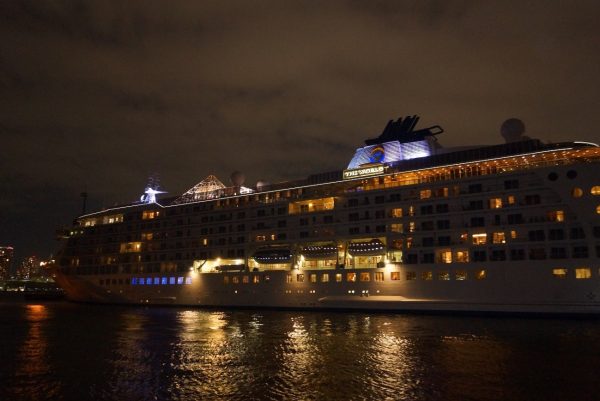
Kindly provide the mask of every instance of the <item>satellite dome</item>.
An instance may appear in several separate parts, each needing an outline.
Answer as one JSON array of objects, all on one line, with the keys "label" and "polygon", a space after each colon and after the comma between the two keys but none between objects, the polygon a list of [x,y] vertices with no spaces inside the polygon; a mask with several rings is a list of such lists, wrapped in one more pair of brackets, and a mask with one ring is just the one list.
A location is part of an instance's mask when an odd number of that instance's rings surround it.
[{"label": "satellite dome", "polygon": [[256,183],[256,187],[258,191],[260,191],[264,189],[266,187],[270,185],[267,181],[260,180]]},{"label": "satellite dome", "polygon": [[245,178],[244,174],[238,171],[235,171],[231,174],[230,179],[232,184],[237,187],[241,187],[244,184]]},{"label": "satellite dome", "polygon": [[507,143],[514,142],[522,140],[523,135],[525,132],[525,125],[521,119],[515,118],[510,118],[503,122],[500,129],[501,134]]}]

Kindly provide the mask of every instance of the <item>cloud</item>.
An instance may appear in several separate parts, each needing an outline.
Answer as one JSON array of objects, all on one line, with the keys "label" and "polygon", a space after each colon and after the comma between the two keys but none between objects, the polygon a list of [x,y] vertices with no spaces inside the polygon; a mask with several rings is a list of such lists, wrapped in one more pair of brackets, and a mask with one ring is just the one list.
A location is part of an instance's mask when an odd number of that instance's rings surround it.
[{"label": "cloud", "polygon": [[[0,226],[19,221],[38,236],[48,235],[55,227],[39,226],[39,215],[56,215],[66,223],[79,211],[79,191],[87,187],[93,207],[137,199],[150,173],[159,172],[163,186],[173,195],[184,191],[209,174],[216,174],[226,181],[231,170],[243,170],[250,184],[261,178],[273,182],[343,168],[362,141],[378,134],[389,119],[416,113],[422,115],[422,125],[441,124],[447,131],[439,140],[446,145],[499,142],[499,124],[513,115],[525,120],[530,135],[553,141],[576,139],[599,142],[599,135],[592,128],[600,124],[598,112],[600,29],[594,18],[600,8],[596,2],[535,2],[423,1],[240,2],[30,1],[0,2],[0,132],[2,144],[0,180],[10,183],[10,213],[0,214]],[[47,188],[58,188],[37,207],[25,200],[30,193],[48,192]],[[32,249],[23,238],[13,240],[26,249]],[[0,241],[13,241],[5,230]]]}]

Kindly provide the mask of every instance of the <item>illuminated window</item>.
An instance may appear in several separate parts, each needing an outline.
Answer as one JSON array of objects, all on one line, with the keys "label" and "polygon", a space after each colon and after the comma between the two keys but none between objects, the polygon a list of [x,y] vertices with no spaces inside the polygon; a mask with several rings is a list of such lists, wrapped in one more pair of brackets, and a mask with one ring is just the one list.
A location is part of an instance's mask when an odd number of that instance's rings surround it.
[{"label": "illuminated window", "polygon": [[517,237],[517,232],[515,230],[511,230],[510,233],[511,240],[512,239],[516,239]]},{"label": "illuminated window", "polygon": [[169,277],[169,283],[170,285],[174,285],[176,282],[176,278],[174,277]]},{"label": "illuminated window", "polygon": [[360,275],[360,281],[362,282],[366,282],[371,281],[371,278],[370,273],[366,272],[361,272]]},{"label": "illuminated window", "polygon": [[[182,285],[184,282],[184,277],[177,277],[177,284]],[[157,284],[156,281],[155,284]]]},{"label": "illuminated window", "polygon": [[578,279],[587,279],[591,278],[591,269],[589,268],[576,268],[575,271],[575,278]]},{"label": "illuminated window", "polygon": [[409,232],[411,232],[411,233],[415,231],[415,222],[410,222],[409,225]]},{"label": "illuminated window", "polygon": [[409,206],[408,215],[410,216],[414,216],[414,206]]},{"label": "illuminated window", "polygon": [[394,223],[396,224],[391,224],[390,227],[391,232],[403,233],[403,224],[401,223]]},{"label": "illuminated window", "polygon": [[159,277],[155,277],[153,281],[153,284],[156,285],[160,284],[160,279]]},{"label": "illuminated window", "polygon": [[580,188],[576,187],[572,189],[571,193],[574,198],[578,198],[582,196],[583,194],[583,190]]},{"label": "illuminated window", "polygon": [[478,280],[482,280],[486,278],[486,270],[482,269],[481,270],[477,270],[475,273],[475,278]]},{"label": "illuminated window", "polygon": [[137,285],[137,278],[131,278],[131,285]]},{"label": "illuminated window", "polygon": [[309,281],[312,283],[316,283],[317,281],[317,274],[313,273],[311,273],[309,277]]},{"label": "illuminated window", "polygon": [[186,285],[191,285],[192,283],[192,278],[190,277],[186,277],[185,282]]},{"label": "illuminated window", "polygon": [[286,283],[292,283],[292,276],[291,274],[287,274],[286,277]]},{"label": "illuminated window", "polygon": [[455,273],[455,279],[458,280],[466,280],[467,278],[467,274],[466,270],[456,270]]},{"label": "illuminated window", "polygon": [[347,273],[347,281],[350,282],[356,282],[356,273]]},{"label": "illuminated window", "polygon": [[304,280],[304,274],[297,274],[297,280],[295,281],[299,282],[303,282]]},{"label": "illuminated window", "polygon": [[394,208],[396,209],[392,209],[391,213],[392,217],[399,218],[403,217],[403,209],[401,208]]},{"label": "illuminated window", "polygon": [[229,280],[229,276],[225,275],[223,278],[223,283],[225,284],[229,284],[230,278]]},{"label": "illuminated window", "polygon": [[416,280],[417,276],[416,272],[412,271],[408,271],[410,272],[406,272],[406,280]]},{"label": "illuminated window", "polygon": [[160,213],[159,211],[143,211],[142,215],[142,219],[153,219],[158,217]]},{"label": "illuminated window", "polygon": [[162,277],[161,280],[161,285],[167,285],[168,281],[167,277]]},{"label": "illuminated window", "polygon": [[563,222],[564,220],[564,211],[560,210],[556,210],[558,211],[554,211],[548,212],[548,218],[550,221],[557,222]]},{"label": "illuminated window", "polygon": [[555,278],[564,279],[567,277],[568,270],[565,268],[555,268],[557,269],[553,269],[552,273]]},{"label": "illuminated window", "polygon": [[466,250],[460,250],[455,252],[455,261],[461,263],[465,263],[469,262],[469,252]]},{"label": "illuminated window", "polygon": [[289,214],[305,213],[309,213],[322,211],[334,209],[335,204],[333,196],[331,197],[318,199],[306,200],[295,202],[290,202],[288,208]]},{"label": "illuminated window", "polygon": [[592,195],[600,195],[600,186],[593,186],[590,191]]},{"label": "illuminated window", "polygon": [[435,196],[438,197],[448,197],[448,195],[449,191],[447,187],[442,187],[444,188],[437,188],[435,191]]},{"label": "illuminated window", "polygon": [[489,200],[489,205],[490,209],[495,209],[502,208],[502,199],[500,198],[493,198]]},{"label": "illuminated window", "polygon": [[507,198],[507,204],[512,205],[514,205],[516,201],[515,200],[515,196],[513,195],[508,195]]},{"label": "illuminated window", "polygon": [[439,256],[438,261],[442,263],[452,263],[452,252],[449,250],[444,250],[439,252]]},{"label": "illuminated window", "polygon": [[249,282],[249,277],[248,275],[244,275],[243,277],[242,275],[242,283],[244,284],[248,284]]},{"label": "illuminated window", "polygon": [[374,277],[375,281],[380,282],[380,281],[384,281],[384,273],[382,272],[376,272]]},{"label": "illuminated window", "polygon": [[153,233],[142,233],[141,235],[141,239],[144,240],[152,240],[153,238]]},{"label": "illuminated window", "polygon": [[420,190],[420,199],[426,199],[431,198],[432,194],[432,193],[431,189]]},{"label": "illuminated window", "polygon": [[141,285],[145,285],[145,278],[139,278],[138,283]]},{"label": "illuminated window", "polygon": [[232,283],[234,284],[238,284],[239,282],[239,277],[237,276],[233,276],[232,279]]},{"label": "illuminated window", "polygon": [[340,273],[336,273],[335,276],[336,282],[342,282],[342,274]]},{"label": "illuminated window", "polygon": [[460,238],[460,242],[463,243],[467,241],[468,239],[468,233],[461,233]]},{"label": "illuminated window", "polygon": [[432,280],[433,278],[433,273],[430,271],[424,271],[423,273],[422,271],[421,278],[424,280]]},{"label": "illuminated window", "polygon": [[390,275],[390,279],[396,281],[396,280],[400,280],[400,272],[391,272]]},{"label": "illuminated window", "polygon": [[502,244],[506,243],[506,239],[505,234],[504,232],[494,232],[493,235],[493,243],[496,244]]},{"label": "illuminated window", "polygon": [[126,243],[121,243],[120,248],[120,253],[130,253],[141,252],[141,247],[142,243],[140,242],[128,242]]},{"label": "illuminated window", "polygon": [[329,274],[327,273],[323,273],[325,274],[322,274],[321,278],[321,282],[326,283],[324,282],[329,282]]},{"label": "illuminated window", "polygon": [[264,235],[257,235],[255,238],[256,241],[259,242],[266,241],[266,236]]},{"label": "illuminated window", "polygon": [[487,240],[487,234],[485,233],[481,233],[477,234],[473,234],[472,237],[472,243],[475,245],[482,245],[486,244]]},{"label": "illuminated window", "polygon": [[450,280],[450,275],[448,271],[444,270],[438,272],[438,280],[442,280],[447,281],[445,280]]},{"label": "illuminated window", "polygon": [[260,276],[258,275],[253,275],[253,282],[254,284],[258,284],[260,281]]},{"label": "illuminated window", "polygon": [[600,205],[596,207],[596,213],[599,214],[600,214]]}]

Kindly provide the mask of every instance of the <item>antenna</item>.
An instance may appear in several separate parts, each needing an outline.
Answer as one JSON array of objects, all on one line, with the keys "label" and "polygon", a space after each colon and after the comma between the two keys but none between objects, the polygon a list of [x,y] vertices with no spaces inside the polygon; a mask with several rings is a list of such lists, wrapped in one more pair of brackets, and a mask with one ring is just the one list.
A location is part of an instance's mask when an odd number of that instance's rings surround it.
[{"label": "antenna", "polygon": [[87,200],[88,194],[86,190],[84,190],[84,191],[80,193],[80,195],[82,199],[82,215],[86,213]]}]

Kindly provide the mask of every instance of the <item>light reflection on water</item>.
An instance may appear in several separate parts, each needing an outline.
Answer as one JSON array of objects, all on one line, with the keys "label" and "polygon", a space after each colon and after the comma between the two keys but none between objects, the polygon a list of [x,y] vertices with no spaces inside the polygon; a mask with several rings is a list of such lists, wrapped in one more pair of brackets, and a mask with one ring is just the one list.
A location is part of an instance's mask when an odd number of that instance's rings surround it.
[{"label": "light reflection on water", "polygon": [[0,400],[88,399],[99,400],[512,400],[595,399],[600,389],[595,373],[600,350],[600,325],[599,321],[506,319],[292,311],[223,311],[192,309],[106,307],[57,303],[48,305],[0,304],[0,351],[4,363],[0,364]]}]

